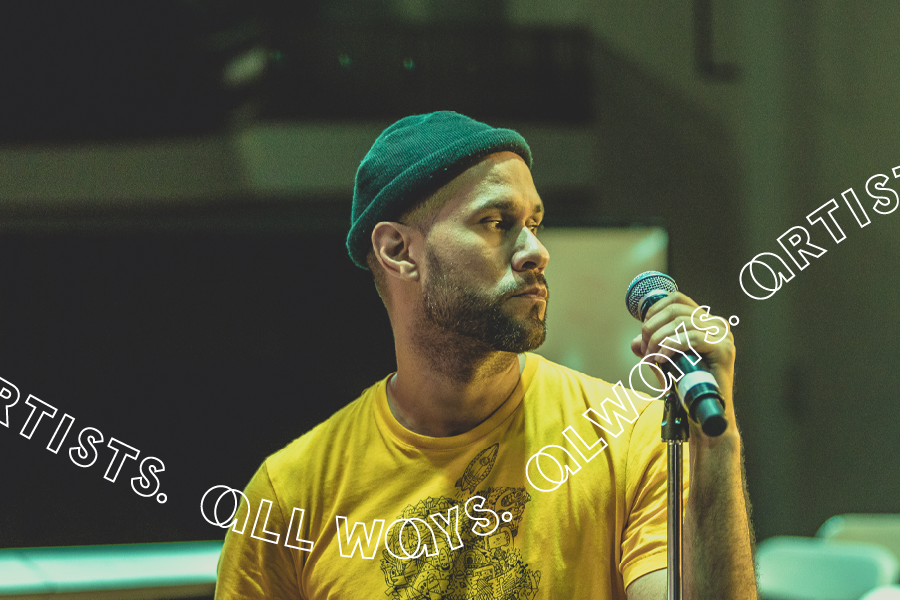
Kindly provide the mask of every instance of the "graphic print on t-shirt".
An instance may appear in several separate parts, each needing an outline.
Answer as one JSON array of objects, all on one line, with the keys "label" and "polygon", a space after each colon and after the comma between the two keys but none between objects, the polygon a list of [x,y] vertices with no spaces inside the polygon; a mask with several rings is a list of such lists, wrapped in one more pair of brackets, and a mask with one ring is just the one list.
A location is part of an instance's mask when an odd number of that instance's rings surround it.
[{"label": "graphic print on t-shirt", "polygon": [[[433,539],[421,525],[395,526],[387,541],[388,548],[382,551],[381,569],[388,587],[385,596],[398,600],[534,600],[542,572],[528,568],[514,542],[523,518],[526,504],[532,499],[524,487],[489,487],[475,492],[476,488],[492,471],[499,449],[499,442],[481,451],[469,464],[456,483],[456,497],[429,497],[405,508],[396,519],[421,519],[435,532]],[[450,515],[455,506],[459,519],[457,530],[463,546],[453,549],[446,535],[439,531],[430,515]],[[436,552],[420,552],[416,558],[405,559],[397,558],[409,554],[401,547],[400,535],[407,549],[415,548],[419,539],[436,542]],[[468,505],[471,518],[466,514],[466,502],[476,496],[484,498],[484,503],[473,502]],[[491,518],[493,522],[486,528],[479,525],[478,518]],[[452,520],[447,528],[452,540],[457,539]],[[497,526],[490,535],[478,535],[473,530],[484,532],[493,528],[495,522]],[[492,518],[488,510],[506,518]]]}]

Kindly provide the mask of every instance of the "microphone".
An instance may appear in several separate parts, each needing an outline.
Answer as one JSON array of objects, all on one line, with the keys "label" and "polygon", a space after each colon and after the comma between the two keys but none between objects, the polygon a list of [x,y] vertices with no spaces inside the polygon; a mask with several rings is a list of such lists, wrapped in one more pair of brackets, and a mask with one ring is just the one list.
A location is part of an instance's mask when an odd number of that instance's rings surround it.
[{"label": "microphone", "polygon": [[[724,400],[719,390],[716,380],[699,360],[693,364],[684,353],[677,353],[671,357],[672,364],[684,374],[675,384],[676,392],[690,418],[700,425],[704,434],[711,437],[721,435],[728,425],[724,415]],[[631,315],[642,322],[651,306],[669,294],[678,290],[676,283],[669,275],[656,271],[647,271],[634,278],[628,288],[626,294],[626,305]],[[669,373],[671,364],[659,365],[664,373]]]}]

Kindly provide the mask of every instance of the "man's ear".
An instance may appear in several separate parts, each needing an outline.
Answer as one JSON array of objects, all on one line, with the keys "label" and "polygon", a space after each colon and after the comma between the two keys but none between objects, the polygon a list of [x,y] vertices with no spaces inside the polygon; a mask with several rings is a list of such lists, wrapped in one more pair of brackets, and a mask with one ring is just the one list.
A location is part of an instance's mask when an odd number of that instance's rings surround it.
[{"label": "man's ear", "polygon": [[420,266],[415,258],[410,254],[410,246],[416,237],[416,230],[410,226],[395,222],[378,222],[374,228],[372,234],[372,241],[376,259],[384,268],[388,274],[406,280],[417,280],[420,275]]}]

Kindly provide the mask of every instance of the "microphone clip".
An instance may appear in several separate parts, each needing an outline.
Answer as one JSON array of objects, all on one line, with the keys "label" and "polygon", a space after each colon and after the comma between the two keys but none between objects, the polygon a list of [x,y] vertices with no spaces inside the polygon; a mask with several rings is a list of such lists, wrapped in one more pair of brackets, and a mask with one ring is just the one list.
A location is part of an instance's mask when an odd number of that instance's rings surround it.
[{"label": "microphone clip", "polygon": [[661,439],[665,442],[681,442],[689,440],[688,416],[676,392],[670,391],[665,400],[663,418],[661,426]]}]

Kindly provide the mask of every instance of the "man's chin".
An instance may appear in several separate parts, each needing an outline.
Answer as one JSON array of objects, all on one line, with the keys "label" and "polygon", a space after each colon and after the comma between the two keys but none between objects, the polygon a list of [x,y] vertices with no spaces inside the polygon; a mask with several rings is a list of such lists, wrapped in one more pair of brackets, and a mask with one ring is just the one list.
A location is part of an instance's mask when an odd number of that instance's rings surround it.
[{"label": "man's chin", "polygon": [[491,344],[495,350],[508,352],[519,353],[535,350],[543,344],[546,338],[546,327],[544,322],[534,319],[534,323],[529,323],[526,329],[518,329],[513,336],[504,336],[494,344]]}]

